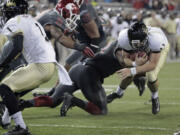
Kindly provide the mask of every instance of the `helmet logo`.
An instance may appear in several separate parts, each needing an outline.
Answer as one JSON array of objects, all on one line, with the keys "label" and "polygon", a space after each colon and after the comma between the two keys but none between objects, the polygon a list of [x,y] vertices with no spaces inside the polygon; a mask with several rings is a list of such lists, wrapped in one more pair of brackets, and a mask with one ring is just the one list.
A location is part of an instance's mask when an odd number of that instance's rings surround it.
[{"label": "helmet logo", "polygon": [[8,0],[6,4],[7,7],[14,6],[16,6],[16,3],[11,0]]}]

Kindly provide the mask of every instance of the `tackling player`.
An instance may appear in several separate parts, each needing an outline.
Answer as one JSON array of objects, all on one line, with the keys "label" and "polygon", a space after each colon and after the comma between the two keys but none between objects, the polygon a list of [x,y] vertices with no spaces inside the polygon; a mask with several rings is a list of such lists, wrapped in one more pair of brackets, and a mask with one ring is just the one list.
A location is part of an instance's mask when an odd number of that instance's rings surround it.
[{"label": "tackling player", "polygon": [[[87,46],[88,47],[90,47],[93,51],[95,53],[101,50],[99,49],[103,47],[104,47],[106,42],[106,37],[102,27],[101,22],[95,10],[91,4],[83,0],[59,0],[59,1],[56,6],[55,9],[60,12],[62,11],[62,7],[65,7],[68,3],[72,3],[76,4],[79,8],[80,12],[80,20],[75,24],[76,28],[75,30],[76,32],[74,33],[80,43]],[[83,59],[82,53],[78,51],[74,51],[66,60],[66,62],[65,67],[67,71],[71,68],[71,66],[78,62],[81,58]],[[54,89],[53,89],[47,93],[43,94],[44,95],[52,95],[54,91]],[[33,94],[36,96],[42,94],[35,94],[37,93]]]},{"label": "tackling player", "polygon": [[[64,100],[64,103],[61,109],[61,115],[65,117],[66,113],[71,105],[80,107],[89,113],[96,115],[105,114],[108,112],[107,107],[106,95],[103,87],[102,86],[104,78],[105,78],[111,75],[120,69],[121,69],[126,65],[125,61],[121,61],[123,60],[123,56],[122,52],[120,48],[118,48],[118,42],[116,41],[109,46],[104,50],[103,51],[96,54],[94,58],[89,58],[84,61],[84,63],[74,65],[71,69],[70,68],[69,74],[73,82],[72,86],[68,85],[64,85],[60,84],[56,87],[55,86],[55,91],[52,96],[43,96],[35,97],[34,99],[25,101],[23,100],[20,101],[20,108],[25,109],[23,108],[32,107],[41,107],[45,106],[54,107],[58,105]],[[84,101],[71,95],[74,92],[80,88],[82,92],[88,101]],[[137,62],[138,60],[140,65],[145,63],[147,58],[143,57],[145,58],[137,58]]]}]

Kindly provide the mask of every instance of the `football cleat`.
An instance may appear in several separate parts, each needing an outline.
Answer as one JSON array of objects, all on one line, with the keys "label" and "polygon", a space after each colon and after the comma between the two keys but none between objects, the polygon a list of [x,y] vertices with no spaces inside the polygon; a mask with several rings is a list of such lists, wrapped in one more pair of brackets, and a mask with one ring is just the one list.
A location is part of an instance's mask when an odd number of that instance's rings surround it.
[{"label": "football cleat", "polygon": [[20,127],[18,124],[17,126],[16,126],[11,130],[3,134],[4,135],[30,135],[29,130],[28,132],[28,128],[25,129]]},{"label": "football cleat", "polygon": [[159,97],[158,97],[154,99],[152,97],[152,112],[155,116],[160,110],[160,106]]},{"label": "football cleat", "polygon": [[66,114],[70,107],[71,108],[73,105],[72,100],[73,96],[68,93],[64,93],[64,97],[63,104],[60,110],[60,115],[62,116],[66,116]]},{"label": "football cleat", "polygon": [[119,98],[120,98],[124,95],[123,94],[119,95],[115,92],[112,93],[107,96],[107,103],[111,103],[114,99]]}]

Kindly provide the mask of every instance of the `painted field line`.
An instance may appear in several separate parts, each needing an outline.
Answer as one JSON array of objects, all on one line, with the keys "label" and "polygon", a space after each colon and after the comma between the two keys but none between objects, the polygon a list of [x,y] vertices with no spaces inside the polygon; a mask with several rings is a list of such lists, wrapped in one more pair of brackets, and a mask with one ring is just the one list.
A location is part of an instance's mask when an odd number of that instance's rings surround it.
[{"label": "painted field line", "polygon": [[163,130],[161,131],[174,130],[170,128],[151,127],[135,126],[111,126],[113,127],[107,126],[109,127],[105,126],[105,127],[100,126],[96,126],[80,125],[69,125],[53,124],[28,124],[29,127],[59,127],[74,128],[81,128],[96,129],[133,129],[148,130]]},{"label": "painted field line", "polygon": [[[106,91],[111,91],[115,90],[118,86],[119,85],[103,85],[103,87],[104,87]],[[47,92],[52,88],[38,88],[32,91],[33,93],[36,92]],[[178,90],[179,92],[179,88],[172,88],[168,87],[170,88],[167,87],[165,88],[160,88],[160,90]],[[134,88],[138,89],[134,86],[136,85],[131,85],[126,89],[133,88],[134,90]],[[148,89],[147,86],[146,89]]]},{"label": "painted field line", "polygon": [[[136,102],[132,101],[134,102],[128,101],[120,101],[120,99],[118,103],[117,101],[111,103],[116,104],[143,104],[148,105],[146,104],[151,105],[152,103],[151,102],[145,103],[147,102]],[[180,103],[174,102],[166,103],[160,102],[161,105],[180,105]]]}]

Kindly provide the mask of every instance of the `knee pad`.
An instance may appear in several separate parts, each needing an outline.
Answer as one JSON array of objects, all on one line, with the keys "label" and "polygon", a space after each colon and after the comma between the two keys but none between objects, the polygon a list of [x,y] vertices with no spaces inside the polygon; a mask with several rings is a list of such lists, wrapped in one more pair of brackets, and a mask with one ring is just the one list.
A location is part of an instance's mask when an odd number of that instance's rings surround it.
[{"label": "knee pad", "polygon": [[158,80],[153,81],[155,82],[150,82],[148,81],[147,85],[151,92],[155,92],[158,91],[158,85],[159,87],[158,82]]}]

